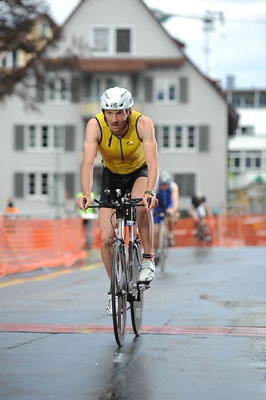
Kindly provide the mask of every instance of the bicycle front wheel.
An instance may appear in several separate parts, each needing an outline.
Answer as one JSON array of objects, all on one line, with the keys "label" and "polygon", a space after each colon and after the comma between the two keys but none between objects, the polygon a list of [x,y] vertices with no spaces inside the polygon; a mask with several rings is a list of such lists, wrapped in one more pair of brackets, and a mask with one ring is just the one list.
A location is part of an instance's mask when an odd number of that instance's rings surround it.
[{"label": "bicycle front wheel", "polygon": [[[165,267],[168,250],[166,238],[166,230],[164,225],[163,225],[160,227],[159,240],[159,262],[161,273],[164,273],[165,271]],[[164,224],[164,222],[162,223]]]},{"label": "bicycle front wheel", "polygon": [[141,259],[138,244],[130,242],[129,247],[129,257],[132,261],[132,275],[133,291],[133,295],[131,298],[131,315],[132,327],[134,332],[136,336],[139,336],[142,327],[143,313],[144,291],[145,289],[143,285],[139,285],[137,284],[139,276],[139,272],[141,268],[140,263],[141,263]]},{"label": "bicycle front wheel", "polygon": [[112,312],[114,333],[116,341],[119,347],[123,345],[126,328],[127,306],[127,289],[126,266],[125,253],[123,245],[119,242],[115,242],[113,250],[112,263],[111,289],[112,303]]}]

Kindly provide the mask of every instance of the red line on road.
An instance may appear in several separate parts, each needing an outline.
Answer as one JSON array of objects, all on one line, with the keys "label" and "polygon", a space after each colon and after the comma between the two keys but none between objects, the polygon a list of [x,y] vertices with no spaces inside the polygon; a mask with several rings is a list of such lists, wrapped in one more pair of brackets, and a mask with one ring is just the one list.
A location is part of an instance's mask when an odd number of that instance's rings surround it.
[{"label": "red line on road", "polygon": [[[222,326],[173,326],[165,325],[163,326],[145,326],[141,329],[143,334],[177,335],[212,335],[235,336],[257,336],[266,337],[266,326],[236,326],[232,327]],[[69,324],[22,324],[0,323],[0,332],[9,332],[32,333],[50,333],[54,334],[61,333],[110,333],[114,331],[112,325],[95,325],[77,324],[73,325]],[[128,328],[128,332],[132,332],[132,328]]]}]

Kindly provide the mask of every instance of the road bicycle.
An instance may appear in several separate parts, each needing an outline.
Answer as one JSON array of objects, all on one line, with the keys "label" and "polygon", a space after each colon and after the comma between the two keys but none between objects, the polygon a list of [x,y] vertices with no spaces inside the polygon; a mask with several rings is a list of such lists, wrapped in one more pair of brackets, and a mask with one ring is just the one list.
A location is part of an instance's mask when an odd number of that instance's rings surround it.
[{"label": "road bicycle", "polygon": [[165,210],[160,210],[156,213],[160,218],[159,228],[158,249],[156,250],[155,261],[156,266],[160,268],[160,272],[163,273],[165,272],[165,267],[166,261],[168,254],[167,232],[167,231],[165,223],[165,220],[168,215]]},{"label": "road bicycle", "polygon": [[123,346],[126,330],[127,311],[130,307],[132,327],[135,335],[139,336],[142,326],[143,313],[144,291],[150,287],[149,283],[139,282],[139,275],[141,268],[141,250],[136,219],[136,207],[144,205],[141,198],[131,198],[130,193],[122,197],[119,189],[116,190],[116,200],[110,199],[110,191],[105,189],[107,201],[101,202],[94,200],[99,205],[94,207],[107,207],[115,210],[110,219],[114,230],[114,237],[112,257],[111,278],[111,286],[110,290],[112,302],[112,314],[114,334],[116,342],[119,347]]},{"label": "road bicycle", "polygon": [[207,243],[211,243],[212,239],[208,226],[204,218],[200,218],[198,224],[195,234],[195,238],[199,241],[203,241]]}]

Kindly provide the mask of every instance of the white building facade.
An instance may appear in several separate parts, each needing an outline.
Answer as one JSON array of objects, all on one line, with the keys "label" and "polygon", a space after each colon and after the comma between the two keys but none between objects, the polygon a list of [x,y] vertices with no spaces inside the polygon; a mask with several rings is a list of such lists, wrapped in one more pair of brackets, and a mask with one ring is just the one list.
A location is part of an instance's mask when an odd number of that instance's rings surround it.
[{"label": "white building facade", "polygon": [[[25,109],[25,103],[13,95],[0,105],[1,125],[1,159],[5,168],[1,170],[1,183],[0,208],[4,209],[8,198],[12,197],[20,211],[29,214],[61,215],[75,210],[75,195],[80,189],[79,178],[86,122],[99,111],[99,99],[105,89],[116,85],[125,87],[132,92],[135,102],[135,109],[152,118],[155,126],[159,149],[160,169],[170,171],[180,188],[180,209],[188,209],[192,195],[198,191],[203,192],[213,207],[221,209],[225,207],[227,199],[227,156],[228,136],[234,132],[236,116],[218,88],[197,69],[186,56],[182,44],[169,36],[151,12],[141,0],[84,1],[80,3],[62,27],[62,38],[57,47],[46,51],[46,84],[33,87],[29,92],[37,110]],[[101,160],[97,158],[93,190],[98,194],[101,170]]]}]

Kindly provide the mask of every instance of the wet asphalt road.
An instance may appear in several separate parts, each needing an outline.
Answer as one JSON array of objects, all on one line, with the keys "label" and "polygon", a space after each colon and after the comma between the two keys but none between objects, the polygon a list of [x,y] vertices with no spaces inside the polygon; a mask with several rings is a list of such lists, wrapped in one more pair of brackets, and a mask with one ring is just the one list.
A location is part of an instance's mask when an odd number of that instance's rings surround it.
[{"label": "wet asphalt road", "polygon": [[[0,281],[0,400],[7,400],[101,400],[111,399],[132,400],[202,400],[261,400],[266,398],[266,273],[266,248],[179,248],[170,251],[165,276],[158,274],[151,287],[145,294],[144,332],[137,340],[132,333],[127,334],[125,346],[118,351],[110,328],[111,320],[105,313],[108,284],[103,268],[99,266],[59,271],[51,275],[51,271],[30,273]],[[60,327],[65,329],[65,333],[60,333]],[[153,333],[148,332],[153,326]]]}]

